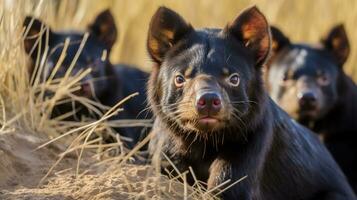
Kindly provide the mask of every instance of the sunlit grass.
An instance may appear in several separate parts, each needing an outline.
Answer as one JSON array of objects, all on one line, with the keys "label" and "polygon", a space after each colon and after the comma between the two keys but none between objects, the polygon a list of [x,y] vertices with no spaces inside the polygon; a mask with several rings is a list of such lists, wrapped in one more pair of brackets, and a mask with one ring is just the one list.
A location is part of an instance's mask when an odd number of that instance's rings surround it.
[{"label": "sunlit grass", "polygon": [[[22,27],[22,20],[25,16],[24,10],[33,10],[45,19],[49,19],[40,14],[55,7],[62,11],[62,4],[57,5],[52,2],[39,1],[35,3],[18,4],[8,1],[0,12],[1,19],[0,42],[1,46],[0,53],[0,126],[0,135],[16,133],[23,134],[30,134],[44,142],[32,151],[33,155],[39,150],[50,151],[54,145],[59,145],[62,152],[55,156],[54,161],[49,169],[42,169],[46,171],[38,184],[46,187],[50,178],[56,177],[58,182],[62,177],[57,169],[60,163],[67,157],[74,157],[78,160],[68,166],[76,182],[85,181],[87,173],[91,171],[98,176],[96,182],[106,181],[114,176],[113,181],[118,181],[118,186],[123,185],[128,188],[117,191],[128,197],[142,196],[146,198],[157,197],[172,197],[198,199],[215,199],[211,192],[206,190],[199,184],[192,187],[188,186],[185,178],[180,181],[173,176],[171,180],[162,176],[159,171],[150,165],[144,166],[146,175],[140,175],[140,179],[128,180],[129,172],[136,173],[142,166],[128,168],[127,165],[138,159],[142,159],[138,150],[148,142],[149,136],[132,150],[127,149],[123,144],[123,139],[113,131],[112,127],[119,127],[125,125],[134,126],[138,124],[150,127],[151,122],[136,120],[110,121],[111,117],[120,113],[125,102],[137,94],[132,94],[118,102],[116,106],[109,108],[91,100],[77,96],[73,93],[79,89],[78,84],[81,78],[91,71],[83,71],[74,76],[65,76],[60,79],[53,79],[57,66],[45,82],[40,79],[41,72],[32,77],[27,73],[30,61],[24,50],[23,41],[29,30]],[[98,115],[100,119],[84,119],[78,122],[74,121],[70,122],[63,121],[64,115],[51,119],[51,113],[54,107],[62,102],[70,102],[76,100]],[[44,57],[34,61],[36,70],[43,70],[46,64]],[[112,136],[117,141],[106,145],[104,140],[107,135]],[[80,187],[74,195],[81,197],[88,195],[86,191],[82,192]],[[65,185],[73,180],[69,178],[61,181],[61,185]],[[57,64],[59,66],[65,54],[62,54]],[[46,91],[51,91],[53,96],[45,96]],[[46,46],[44,50],[45,56],[50,51]],[[64,43],[64,51],[68,45],[68,41]],[[107,168],[106,170],[96,171],[101,167]],[[190,172],[182,172],[184,178]],[[79,54],[83,45],[79,45],[78,54]],[[66,6],[71,5],[71,3],[63,1]],[[83,162],[93,164],[83,166]],[[36,193],[32,190],[25,190],[31,193]],[[86,42],[85,36],[81,44]],[[68,184],[68,188],[76,187]],[[102,195],[99,191],[95,196]],[[227,182],[222,187],[231,184]],[[38,42],[45,41],[38,38]],[[57,189],[55,193],[62,191]],[[42,37],[47,37],[46,33]],[[91,189],[95,190],[94,185]],[[72,62],[76,62],[75,58]]]},{"label": "sunlit grass", "polygon": [[84,30],[87,24],[102,10],[106,8],[110,8],[114,15],[119,29],[119,39],[115,45],[111,56],[112,62],[121,62],[133,64],[143,69],[150,70],[151,62],[147,55],[145,44],[148,25],[150,18],[158,7],[163,5],[171,8],[178,12],[196,27],[221,27],[231,20],[243,9],[252,5],[257,5],[267,17],[270,23],[278,26],[294,41],[318,42],[323,35],[334,25],[338,23],[344,23],[352,45],[352,51],[350,56],[346,65],[346,71],[357,79],[357,69],[355,71],[357,59],[357,35],[353,33],[357,32],[357,1],[351,0],[318,0],[314,1],[306,0],[242,0],[238,1],[234,0],[223,0],[218,2],[214,0],[198,0],[194,1],[186,0],[175,1],[169,0],[138,0],[134,1],[120,0],[79,0],[77,1],[65,0],[59,1],[34,1],[36,6],[27,6],[27,12],[30,13],[36,11],[35,15],[42,17],[57,30],[69,29]]},{"label": "sunlit grass", "polygon": [[[87,99],[81,98],[72,93],[78,89],[78,80],[90,71],[83,71],[75,77],[66,77],[60,80],[49,80],[43,83],[39,82],[37,77],[28,77],[27,70],[29,60],[23,49],[22,42],[26,32],[22,27],[22,21],[27,14],[41,18],[56,31],[69,29],[84,31],[86,27],[102,9],[110,8],[115,17],[119,32],[119,38],[111,54],[111,60],[115,63],[126,63],[133,64],[142,69],[149,70],[152,64],[147,55],[146,46],[146,37],[149,20],[159,5],[165,5],[177,11],[196,27],[222,27],[236,16],[242,9],[255,4],[262,10],[271,24],[277,25],[294,41],[318,42],[321,37],[336,23],[344,23],[352,46],[352,51],[345,68],[347,72],[357,80],[357,71],[355,65],[357,61],[357,37],[354,33],[357,29],[357,1],[351,0],[340,1],[336,0],[274,0],[243,0],[239,1],[233,0],[197,0],[193,1],[187,0],[174,1],[170,0],[137,0],[133,1],[121,0],[60,0],[34,0],[30,1],[22,0],[2,0],[0,6],[0,134],[9,134],[16,130],[24,130],[47,140],[38,148],[43,148],[52,143],[60,141],[66,144],[65,150],[58,156],[58,160],[43,178],[52,175],[58,162],[69,153],[77,152],[78,161],[75,165],[75,174],[77,178],[86,173],[86,169],[81,169],[80,161],[85,151],[96,150],[93,157],[98,160],[96,166],[104,165],[114,167],[107,170],[101,177],[103,179],[114,176],[125,183],[127,173],[137,169],[124,165],[139,157],[138,149],[147,142],[148,138],[131,151],[124,147],[122,141],[113,131],[112,127],[130,123],[139,123],[148,124],[148,121],[107,121],[108,117],[121,112],[120,105],[126,102],[119,102],[117,107],[109,108]],[[159,174],[158,163],[153,163],[154,167],[145,170],[149,174],[146,179],[135,182],[141,184],[140,189],[127,186],[127,191],[133,195],[147,195],[165,197],[174,194],[181,198],[190,198],[197,199],[216,198],[203,188],[204,183],[197,182],[193,187],[188,187],[186,183],[186,177],[189,173],[193,174],[192,170],[181,173],[178,177],[171,176],[171,180],[163,179]],[[63,122],[60,117],[51,120],[50,114],[54,106],[61,102],[77,100],[101,116],[98,120],[86,120],[79,122]],[[112,136],[118,140],[112,144],[103,144],[104,133]],[[43,94],[46,89],[56,93],[52,98],[44,98]],[[118,152],[117,157],[105,157],[112,149]],[[44,62],[39,61],[37,67],[42,68]],[[35,80],[31,87],[29,78]],[[226,187],[233,183],[227,183],[221,186]],[[179,186],[171,188],[172,183]]]}]

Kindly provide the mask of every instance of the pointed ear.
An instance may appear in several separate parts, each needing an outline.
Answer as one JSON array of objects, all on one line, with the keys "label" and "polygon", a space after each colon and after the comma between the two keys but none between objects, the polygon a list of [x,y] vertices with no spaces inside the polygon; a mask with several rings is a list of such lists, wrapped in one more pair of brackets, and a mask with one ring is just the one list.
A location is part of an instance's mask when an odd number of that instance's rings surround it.
[{"label": "pointed ear", "polygon": [[323,39],[322,40],[323,46],[324,44],[325,49],[329,50],[335,56],[336,60],[341,67],[346,61],[349,55],[350,51],[350,47],[348,38],[343,23],[332,28],[327,36]]},{"label": "pointed ear", "polygon": [[93,23],[88,26],[88,29],[90,33],[96,37],[107,46],[108,50],[110,50],[114,44],[117,38],[118,33],[114,18],[109,9],[100,13],[96,18]]},{"label": "pointed ear", "polygon": [[[27,16],[23,22],[23,26],[26,27],[27,34],[25,39],[24,40],[24,47],[27,54],[31,54],[32,58],[36,58],[38,51],[36,50],[39,44],[38,45],[39,37],[41,37],[41,43],[43,47],[43,48],[41,48],[43,51],[46,41],[46,33],[49,33],[49,39],[51,39],[53,34],[50,28],[47,26],[41,21],[30,16]],[[46,26],[48,30],[47,32],[46,30]]]},{"label": "pointed ear", "polygon": [[260,66],[264,64],[269,56],[271,45],[271,41],[270,28],[266,19],[264,15],[260,12],[256,6],[244,10],[241,14],[237,16],[235,20],[226,27],[224,31],[229,33],[242,42],[244,46],[250,50],[253,54],[256,62],[256,66]]},{"label": "pointed ear", "polygon": [[274,26],[270,26],[272,38],[272,52],[278,52],[285,47],[289,45],[290,45],[290,41],[278,28]]},{"label": "pointed ear", "polygon": [[152,18],[150,24],[148,33],[147,46],[149,54],[156,63],[161,64],[165,55],[170,49],[172,47],[180,40],[186,35],[193,31],[192,26],[185,21],[181,16],[172,10],[165,7],[160,7],[156,12]]}]

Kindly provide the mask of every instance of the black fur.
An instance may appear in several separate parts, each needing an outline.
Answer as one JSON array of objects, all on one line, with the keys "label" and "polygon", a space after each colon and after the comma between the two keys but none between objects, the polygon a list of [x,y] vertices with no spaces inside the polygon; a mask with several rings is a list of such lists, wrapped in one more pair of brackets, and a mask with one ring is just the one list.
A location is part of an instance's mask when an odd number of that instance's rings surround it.
[{"label": "black fur", "polygon": [[[77,74],[81,71],[92,69],[90,73],[83,78],[80,82],[81,89],[74,94],[82,97],[86,97],[99,102],[106,106],[112,107],[121,100],[138,91],[139,95],[129,100],[123,106],[124,110],[110,120],[125,119],[151,119],[151,112],[142,112],[146,107],[146,96],[145,88],[148,77],[148,74],[134,67],[122,64],[112,65],[109,59],[110,53],[117,36],[117,29],[112,15],[108,9],[99,14],[92,24],[88,26],[88,30],[89,36],[76,62],[70,75],[72,76]],[[41,81],[47,80],[59,59],[64,49],[64,44],[66,39],[70,41],[67,49],[65,58],[53,79],[63,78],[67,72],[80,46],[81,42],[84,37],[84,33],[66,32],[54,32],[40,20],[27,17],[23,25],[29,27],[29,33],[24,42],[26,52],[30,54],[34,64],[38,57],[43,57],[45,46],[48,45],[49,51],[46,61],[45,69],[41,72],[34,71],[34,67],[30,67],[29,72],[31,76],[41,75]],[[81,120],[82,117],[90,117],[95,118],[99,116],[92,113],[84,106],[78,102],[61,104],[55,107],[51,117],[56,117],[77,109],[79,111],[64,120]],[[127,143],[129,147],[133,147],[139,140],[143,127],[135,127],[133,128],[118,128],[116,129],[120,134],[129,138],[133,141]],[[36,45],[37,39],[41,44]],[[108,55],[103,56],[104,52]],[[42,38],[38,39],[41,34]],[[50,91],[47,95],[51,95]]]},{"label": "black fur", "polygon": [[[356,199],[343,174],[328,152],[315,135],[292,120],[271,100],[265,91],[262,81],[261,67],[265,62],[270,50],[270,31],[264,16],[254,7],[246,10],[224,29],[208,29],[194,30],[185,20],[172,10],[161,7],[152,18],[148,37],[148,50],[156,64],[151,74],[148,87],[148,98],[155,116],[153,132],[155,136],[151,144],[154,150],[160,149],[154,143],[163,139],[163,151],[173,160],[180,171],[184,172],[191,166],[199,180],[206,182],[210,189],[229,179],[233,182],[247,175],[247,177],[222,194],[223,199],[269,199],[273,200],[332,199]],[[222,106],[220,112],[203,117],[197,111],[197,99],[201,93],[207,91],[219,95]],[[237,84],[229,78],[238,73],[241,81]]]},{"label": "black fur", "polygon": [[[322,40],[321,46],[316,46],[305,44],[291,43],[278,28],[272,27],[273,39],[279,48],[276,50],[268,67],[267,80],[270,89],[270,93],[274,100],[280,105],[293,117],[301,123],[320,135],[323,141],[349,180],[353,188],[357,191],[357,147],[355,144],[357,141],[357,87],[350,77],[345,74],[343,70],[343,65],[347,58],[350,50],[347,35],[342,25],[339,25],[334,27],[326,37]],[[316,105],[310,108],[306,109],[298,105],[299,95],[303,91],[309,91],[316,96]]]}]

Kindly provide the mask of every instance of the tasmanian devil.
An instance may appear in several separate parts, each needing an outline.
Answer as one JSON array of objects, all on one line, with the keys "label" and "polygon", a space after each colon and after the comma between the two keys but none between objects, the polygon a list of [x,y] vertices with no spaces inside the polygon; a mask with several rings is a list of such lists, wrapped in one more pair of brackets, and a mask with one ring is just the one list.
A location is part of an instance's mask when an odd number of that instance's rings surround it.
[{"label": "tasmanian devil", "polygon": [[[246,176],[246,178],[221,194],[224,199],[259,199],[280,200],[331,199],[356,199],[344,175],[327,150],[320,142],[317,136],[295,122],[270,99],[264,88],[261,69],[268,57],[271,45],[270,28],[263,14],[255,6],[244,11],[223,29],[213,29],[207,28],[196,30],[177,13],[165,7],[160,7],[151,19],[148,35],[147,45],[149,53],[155,64],[152,70],[148,85],[148,98],[155,117],[155,124],[152,131],[154,135],[151,145],[155,147],[155,141],[164,140],[162,150],[176,165],[182,173],[191,166],[198,180],[207,183],[207,188],[211,189],[227,180],[236,181]],[[192,177],[189,183],[193,183]]]},{"label": "tasmanian devil", "polygon": [[273,45],[273,55],[269,63],[266,77],[266,81],[273,99],[292,117],[318,134],[329,150],[346,175],[355,191],[357,191],[357,148],[356,144],[357,140],[357,88],[354,82],[347,76],[343,70],[343,66],[350,52],[349,42],[343,25],[337,25],[321,40],[321,44],[315,45],[292,43],[277,27],[272,27]]},{"label": "tasmanian devil", "polygon": [[[98,101],[104,105],[109,106],[113,106],[119,101],[131,94],[139,91],[139,95],[123,104],[124,111],[119,113],[114,119],[137,119],[150,118],[150,113],[140,114],[146,107],[146,94],[145,90],[148,74],[136,68],[124,64],[112,65],[109,59],[111,49],[118,35],[114,19],[110,11],[106,10],[99,14],[95,20],[88,26],[87,31],[89,35],[70,74],[73,76],[87,69],[91,69],[90,74],[86,75],[80,82],[81,89],[75,93],[76,95]],[[24,42],[24,46],[27,53],[31,55],[34,64],[38,58],[41,60],[43,56],[47,56],[45,59],[46,63],[44,68],[41,72],[35,71],[33,66],[29,70],[31,75],[40,73],[41,80],[47,80],[56,66],[63,51],[65,51],[66,56],[59,67],[53,79],[59,79],[64,77],[70,67],[72,62],[80,48],[81,42],[84,36],[83,32],[54,32],[40,20],[27,17],[23,25],[29,27],[28,36]],[[128,144],[131,146],[136,143],[140,136],[142,128],[121,128],[117,129],[119,133],[134,140]],[[72,103],[65,103],[55,107],[52,117],[64,114],[73,110]],[[79,107],[80,111],[65,120],[74,120],[83,115],[87,117],[91,113],[77,102],[75,108]],[[66,50],[64,43],[67,38],[70,42]],[[49,50],[47,54],[43,53],[47,44]],[[43,36],[39,39],[39,35]]]}]

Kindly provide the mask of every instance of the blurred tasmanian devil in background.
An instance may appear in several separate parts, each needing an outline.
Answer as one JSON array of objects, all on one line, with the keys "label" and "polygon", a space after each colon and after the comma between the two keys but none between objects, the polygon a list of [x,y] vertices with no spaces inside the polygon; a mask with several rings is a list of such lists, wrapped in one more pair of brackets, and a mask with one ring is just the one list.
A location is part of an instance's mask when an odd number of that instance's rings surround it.
[{"label": "blurred tasmanian devil in background", "polygon": [[[195,29],[175,12],[162,6],[151,19],[147,42],[148,50],[155,63],[148,84],[148,98],[155,117],[153,132],[154,136],[150,146],[154,150],[162,150],[173,161],[180,172],[184,172],[192,168],[198,180],[207,183],[208,191],[229,180],[234,181],[247,177],[222,193],[223,199],[292,200],[327,199],[331,200],[344,199],[354,200],[355,196],[344,175],[316,135],[294,121],[271,100],[264,88],[262,77],[262,67],[265,63],[270,52],[271,42],[270,28],[263,14],[255,7],[245,10],[223,29]],[[188,181],[192,185],[195,179],[189,176]]]},{"label": "blurred tasmanian devil in background", "polygon": [[295,119],[315,132],[320,135],[322,139],[349,179],[355,190],[357,189],[357,87],[349,77],[343,72],[343,66],[349,54],[350,50],[349,42],[343,25],[338,25],[332,29],[326,37],[322,39],[322,43],[316,46],[305,44],[299,44],[291,43],[289,39],[276,27],[272,27],[273,45],[273,55],[268,65],[268,70],[266,76],[267,87],[269,88],[271,96],[277,103]]},{"label": "blurred tasmanian devil in background", "polygon": [[[33,63],[29,70],[31,76],[39,76],[41,81],[45,81],[50,77],[55,80],[65,77],[66,73],[72,76],[74,76],[88,69],[92,71],[80,81],[80,90],[75,92],[76,95],[92,99],[98,101],[104,105],[109,106],[113,106],[119,101],[127,96],[139,91],[139,96],[130,100],[123,105],[124,111],[118,114],[114,119],[135,119],[139,118],[150,117],[150,115],[140,115],[141,111],[146,108],[145,101],[145,85],[148,75],[144,72],[132,67],[124,65],[119,65],[113,66],[110,62],[109,57],[111,49],[117,37],[117,30],[114,19],[109,9],[99,14],[92,24],[89,25],[87,31],[90,34],[85,43],[81,44],[84,37],[84,33],[68,32],[55,32],[39,20],[28,16],[25,20],[24,25],[29,28],[27,37],[24,42],[24,46],[27,53],[31,56]],[[138,129],[132,128],[122,128],[118,130],[122,135],[130,137],[133,141],[130,145],[134,144],[139,138]],[[71,103],[66,103],[55,107],[52,117],[64,114],[73,110]],[[66,120],[74,120],[79,115],[89,115],[88,111],[84,107],[79,106],[81,110]],[[36,70],[35,65],[36,61],[43,59],[45,55],[45,65],[43,70]],[[80,53],[75,63],[71,66],[77,52]],[[68,47],[64,46],[66,38],[70,41]],[[66,55],[64,59],[60,61],[62,52]],[[48,45],[48,53],[45,54],[46,45]],[[55,69],[56,72],[52,78],[51,75]],[[56,64],[60,63],[57,69]],[[43,35],[39,40],[39,36]]]}]

